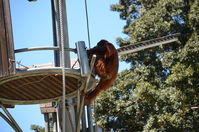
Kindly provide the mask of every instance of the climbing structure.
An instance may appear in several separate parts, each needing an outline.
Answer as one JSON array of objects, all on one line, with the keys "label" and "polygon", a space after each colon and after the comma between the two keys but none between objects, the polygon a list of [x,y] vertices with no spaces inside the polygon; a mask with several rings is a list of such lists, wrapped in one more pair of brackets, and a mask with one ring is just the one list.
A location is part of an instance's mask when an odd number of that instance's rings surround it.
[{"label": "climbing structure", "polygon": [[[14,50],[14,46],[13,42],[9,0],[0,0],[0,71],[0,106],[7,115],[3,115],[0,111],[0,115],[15,131],[20,132],[22,131],[5,107],[14,107],[14,105],[23,104],[40,104],[49,102],[53,102],[54,105],[50,104],[50,108],[54,107],[55,109],[44,110],[47,106],[43,105],[41,108],[46,120],[48,119],[48,113],[53,112],[55,113],[53,119],[57,119],[57,123],[54,131],[58,131],[59,132],[67,130],[67,132],[80,132],[80,121],[83,125],[82,130],[86,132],[84,123],[86,118],[82,118],[82,112],[84,116],[84,96],[81,96],[81,92],[85,93],[91,89],[95,88],[95,77],[91,75],[93,70],[93,66],[95,62],[95,55],[89,64],[85,44],[83,41],[77,41],[75,49],[69,48],[68,42],[66,10],[65,4],[65,0],[51,0],[52,10],[53,34],[54,42],[54,46],[46,47],[39,47],[18,49]],[[54,50],[55,65],[52,67],[15,68],[16,61],[14,57],[16,53],[33,51],[35,50]],[[148,48],[177,41],[177,34],[142,42],[118,49],[119,55],[135,52]],[[76,53],[80,65],[79,69],[74,69],[70,67],[70,61],[69,52],[73,52]],[[90,113],[90,107],[88,107],[88,120],[91,119]],[[93,126],[92,122],[90,122],[90,126]],[[74,114],[70,114],[72,110]],[[60,112],[61,108],[64,111]],[[75,101],[71,100],[75,98]]]},{"label": "climbing structure", "polygon": [[[60,45],[68,43],[67,37],[66,18],[64,18],[65,14],[65,5],[64,1],[51,0],[52,8],[54,42],[54,46],[48,47],[44,47],[28,48],[18,49],[14,50],[14,46],[12,36],[11,17],[10,13],[9,0],[0,0],[0,43],[1,41],[0,50],[1,53],[0,60],[0,106],[5,112],[7,116],[0,113],[0,116],[5,119],[6,122],[12,126],[15,131],[22,131],[20,128],[6,109],[7,106],[12,106],[20,104],[39,104],[49,102],[58,102],[63,101],[62,96],[66,99],[70,99],[79,96],[79,101],[76,105],[79,109],[77,113],[77,117],[81,117],[82,110],[84,103],[82,98],[79,93],[86,88],[93,88],[95,84],[94,76],[91,76],[91,69],[86,52],[85,42],[81,41],[76,43],[76,49],[72,49],[68,48],[68,45]],[[55,50],[55,63],[54,67],[30,68],[16,68],[15,63],[16,61],[14,57],[16,53],[32,51],[35,50]],[[74,69],[69,67],[70,60],[69,56],[67,56],[68,52],[73,52],[77,53],[77,57],[79,61],[80,67],[79,69]],[[73,131],[79,131],[77,127],[79,123],[78,122]],[[60,132],[64,129],[65,125],[61,125]],[[65,56],[65,62],[60,58]],[[64,62],[66,67],[61,67]],[[63,121],[65,117],[59,120]],[[64,88],[65,92],[62,92]],[[63,89],[63,84],[65,86]]]},{"label": "climbing structure", "polygon": [[[62,74],[61,67],[59,66],[39,68],[21,68],[15,69],[15,62],[14,55],[15,53],[32,51],[33,50],[55,50],[60,52],[60,46],[48,47],[44,47],[28,48],[13,50],[13,45],[11,23],[9,5],[9,1],[5,0],[1,0],[1,16],[0,22],[3,23],[0,27],[1,38],[1,43],[0,48],[1,52],[0,61],[1,65],[0,70],[0,99],[1,103],[6,104],[35,104],[47,102],[52,101],[58,101],[62,95]],[[79,59],[80,65],[81,63],[80,69],[65,68],[66,84],[66,96],[69,97],[76,96],[75,93],[85,83],[87,76],[91,73],[86,52],[85,43],[81,41],[76,43],[76,49],[65,48],[66,51],[76,52]]]}]

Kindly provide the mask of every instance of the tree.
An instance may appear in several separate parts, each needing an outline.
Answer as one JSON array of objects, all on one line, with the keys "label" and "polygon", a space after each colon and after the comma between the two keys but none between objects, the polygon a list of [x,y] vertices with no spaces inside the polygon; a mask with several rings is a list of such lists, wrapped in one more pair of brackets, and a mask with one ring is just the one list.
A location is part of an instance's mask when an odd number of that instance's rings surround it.
[{"label": "tree", "polygon": [[[53,119],[53,113],[48,113],[46,117],[50,119],[48,119],[49,121],[49,127],[48,125],[50,132],[53,131],[53,126],[54,128],[53,124],[54,126]],[[45,128],[42,126],[34,124],[32,124],[30,128],[32,129],[30,130],[34,130],[36,132],[45,132]],[[45,120],[45,119],[44,118],[44,120]]]},{"label": "tree", "polygon": [[106,129],[112,129],[119,132],[158,131],[195,131],[199,130],[199,58],[199,0],[119,0],[119,3],[111,6],[111,9],[120,13],[120,18],[126,21],[123,31],[128,37],[126,38],[117,38],[118,46],[122,46],[174,33],[181,33],[179,41],[175,43],[138,52],[121,56],[121,60],[131,64],[131,68],[120,73],[114,86],[102,94],[97,100],[94,117],[97,125]]},{"label": "tree", "polygon": [[45,128],[42,127],[37,125],[31,125],[31,130],[34,130],[36,132],[45,132]]}]

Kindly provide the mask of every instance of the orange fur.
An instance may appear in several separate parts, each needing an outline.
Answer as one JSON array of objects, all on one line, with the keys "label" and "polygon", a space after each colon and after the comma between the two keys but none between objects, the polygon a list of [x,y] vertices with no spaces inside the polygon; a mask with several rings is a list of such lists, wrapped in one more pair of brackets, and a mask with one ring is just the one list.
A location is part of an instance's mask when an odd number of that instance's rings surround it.
[{"label": "orange fur", "polygon": [[87,104],[91,104],[94,99],[99,95],[101,91],[108,89],[112,85],[115,80],[117,76],[119,63],[118,59],[118,55],[117,51],[113,45],[114,44],[112,44],[105,40],[100,40],[102,41],[98,42],[97,46],[87,51],[89,57],[91,57],[94,53],[96,56],[96,61],[94,65],[95,71],[95,72],[100,78],[100,80],[98,84],[94,90],[86,95],[85,100],[85,101]]}]

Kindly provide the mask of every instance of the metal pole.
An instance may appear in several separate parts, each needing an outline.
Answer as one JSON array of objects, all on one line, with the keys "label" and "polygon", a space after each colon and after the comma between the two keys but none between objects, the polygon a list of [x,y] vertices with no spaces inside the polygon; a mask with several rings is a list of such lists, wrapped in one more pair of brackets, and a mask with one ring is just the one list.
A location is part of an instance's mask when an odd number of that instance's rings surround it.
[{"label": "metal pole", "polygon": [[53,132],[57,132],[58,131],[57,128],[57,120],[56,115],[57,117],[56,112],[53,112],[52,115],[53,127]]},{"label": "metal pole", "polygon": [[[77,120],[77,127],[76,132],[80,132],[80,122],[83,109],[84,105],[84,101],[85,97],[84,95],[81,99],[80,108],[79,113],[77,113],[77,117],[78,115]],[[91,69],[90,75],[87,76],[86,81],[84,85],[83,93],[84,92],[85,93],[86,92],[90,81],[91,75],[91,73],[93,69],[96,58],[95,54],[94,56],[93,54],[91,61],[91,67],[90,65]]]},{"label": "metal pole", "polygon": [[0,111],[0,115],[11,127],[17,132],[18,130],[12,122],[1,112]]},{"label": "metal pole", "polygon": [[[53,27],[54,37],[54,46],[57,46],[61,47],[61,40],[63,44],[64,42],[64,48],[69,48],[69,41],[68,32],[67,19],[66,4],[65,0],[57,1],[59,0],[51,0],[52,6]],[[61,105],[58,105],[57,110],[58,112],[59,110],[59,114],[57,114],[58,118],[57,122],[61,124],[58,125],[58,131],[59,131],[63,130],[63,126],[64,128],[66,124],[66,126],[67,132],[73,131],[69,128],[72,128],[76,125],[69,127],[71,125],[69,117],[69,115],[72,119],[73,120],[75,119],[74,110],[74,109],[70,107],[68,110],[72,112],[67,112],[68,114],[67,118],[66,123],[61,125],[62,122],[63,124],[63,116],[67,115],[66,114],[66,113],[61,114],[61,110],[59,109],[63,108],[59,106]],[[61,52],[59,51],[55,51],[55,66],[60,66],[61,64]],[[64,54],[65,61],[64,62],[65,67],[70,68],[70,56],[69,51],[65,51]],[[59,2],[61,2],[61,13],[60,15],[60,11]],[[70,101],[72,100],[67,100]],[[60,22],[61,21],[63,22]]]},{"label": "metal pole", "polygon": [[[57,46],[52,46],[54,47],[50,46],[44,46],[46,47],[42,46],[44,47],[32,47],[28,48],[16,49],[15,52],[16,53],[26,52],[31,51],[45,50],[60,50],[61,49]],[[76,52],[76,49],[67,48],[63,49],[66,51],[69,51]],[[56,52],[58,51],[54,51]]]},{"label": "metal pole", "polygon": [[85,6],[86,17],[87,27],[87,34],[89,46],[89,50],[91,47],[90,36],[89,23],[88,13],[87,0],[84,0]]},{"label": "metal pole", "polygon": [[60,108],[61,106],[59,102],[56,109],[57,117],[57,126],[58,132],[63,132],[61,131],[62,129],[62,124],[61,122],[62,118],[61,120],[62,115],[61,117],[61,110],[63,109]]},{"label": "metal pole", "polygon": [[[60,35],[61,30],[63,30],[63,38],[64,48],[69,48],[69,43],[68,30],[67,15],[66,8],[66,4],[65,0],[61,0],[62,4],[61,3],[62,9],[62,15],[60,14],[60,10],[58,2],[58,0],[51,0],[52,14],[53,36],[54,46],[62,47],[61,46],[61,33]],[[70,68],[70,56],[69,51],[65,51],[65,67]],[[60,51],[55,51],[55,66],[59,66],[61,65],[60,58]],[[62,20],[62,25],[60,25],[60,20]],[[62,26],[62,29],[61,28]]]},{"label": "metal pole", "polygon": [[20,132],[24,132],[22,130],[12,116],[6,108],[2,105],[0,105],[0,106],[3,110],[10,120],[15,126],[18,130]]},{"label": "metal pole", "polygon": [[88,123],[88,127],[89,131],[87,132],[94,132],[93,127],[92,115],[92,111],[90,105],[87,105],[87,109]]},{"label": "metal pole", "polygon": [[50,132],[49,118],[49,113],[45,113],[44,115],[45,125],[45,132]]},{"label": "metal pole", "polygon": [[[59,47],[59,51],[54,51],[54,65],[57,67],[61,66],[60,65],[60,41],[59,37],[60,35],[59,28],[60,30],[59,21],[58,5],[57,0],[51,0],[52,17],[53,35],[53,45],[57,47]],[[61,132],[62,128],[61,119],[60,105],[59,102],[56,109],[57,117],[57,131],[60,132]]]},{"label": "metal pole", "polygon": [[[69,41],[68,32],[67,21],[66,4],[65,0],[58,0],[59,11],[60,25],[60,46],[62,50],[61,55],[61,62],[62,68],[65,67],[70,68],[70,57],[69,52],[64,52],[64,48],[68,48],[69,46]],[[75,121],[75,116],[72,114],[74,110],[74,109],[69,107],[66,111],[66,103],[65,92],[66,94],[65,87],[65,74],[63,74],[63,97],[62,101],[63,107],[63,116],[62,120],[63,124],[63,132],[67,131],[66,130],[66,128],[68,132],[74,132],[74,130],[73,121],[74,123],[76,122],[72,120],[74,119]],[[69,100],[67,100],[67,102],[72,101],[71,99]],[[64,69],[63,68],[62,73],[64,73]],[[66,113],[67,111],[67,115],[66,117]]]},{"label": "metal pole", "polygon": [[[60,41],[59,37],[60,35],[59,28],[60,30],[59,19],[59,15],[58,11],[59,13],[58,9],[57,0],[51,0],[52,17],[53,35],[53,45],[60,48]],[[60,66],[60,54],[59,52],[61,51],[54,51],[54,58],[55,64],[53,65],[57,66]]]},{"label": "metal pole", "polygon": [[[60,30],[63,30],[63,38],[64,48],[69,48],[69,43],[68,30],[67,15],[66,3],[65,0],[59,0],[62,2],[61,7],[62,5],[62,9],[61,13],[62,11],[62,17],[60,13],[59,15],[60,19],[60,22],[62,18],[62,22],[60,26]],[[68,51],[66,51],[64,55],[65,55],[65,67],[70,68],[70,55]],[[61,29],[62,26],[63,29]],[[60,35],[59,37],[61,37]]]},{"label": "metal pole", "polygon": [[82,132],[87,132],[86,129],[86,120],[85,111],[85,107],[83,108],[82,117]]}]

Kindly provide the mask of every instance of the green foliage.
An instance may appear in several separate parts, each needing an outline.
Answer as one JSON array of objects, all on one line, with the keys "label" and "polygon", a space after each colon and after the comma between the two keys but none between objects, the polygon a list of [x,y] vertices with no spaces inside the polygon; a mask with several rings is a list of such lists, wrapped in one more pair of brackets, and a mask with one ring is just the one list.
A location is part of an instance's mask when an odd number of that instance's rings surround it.
[{"label": "green foliage", "polygon": [[31,125],[31,130],[34,130],[36,132],[45,132],[45,128],[42,127],[37,125]]},{"label": "green foliage", "polygon": [[123,32],[129,37],[125,38],[118,38],[117,41],[120,47],[126,45],[178,32],[181,33],[179,41],[172,44],[154,48],[134,53],[121,56],[121,60],[131,63],[131,69],[122,71],[119,75],[113,87],[102,94],[97,100],[94,118],[97,125],[106,129],[112,129],[118,132],[137,132],[141,131],[146,132],[169,131],[173,132],[180,131],[190,131],[195,132],[199,130],[199,58],[199,0],[119,0],[119,3],[111,6],[112,10],[120,13],[120,18],[126,21]]}]

